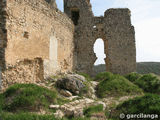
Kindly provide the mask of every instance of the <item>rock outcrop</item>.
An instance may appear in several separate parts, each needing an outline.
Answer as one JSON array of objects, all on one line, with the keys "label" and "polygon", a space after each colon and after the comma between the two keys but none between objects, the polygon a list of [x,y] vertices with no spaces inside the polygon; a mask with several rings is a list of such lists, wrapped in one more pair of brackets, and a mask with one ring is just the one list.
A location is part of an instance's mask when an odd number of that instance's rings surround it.
[{"label": "rock outcrop", "polygon": [[58,88],[70,91],[71,92],[74,94],[79,94],[81,91],[82,93],[82,91],[85,86],[83,83],[84,80],[85,82],[85,79],[81,79],[78,77],[76,76],[78,75],[67,75],[62,78],[58,80],[57,79],[56,85]]}]

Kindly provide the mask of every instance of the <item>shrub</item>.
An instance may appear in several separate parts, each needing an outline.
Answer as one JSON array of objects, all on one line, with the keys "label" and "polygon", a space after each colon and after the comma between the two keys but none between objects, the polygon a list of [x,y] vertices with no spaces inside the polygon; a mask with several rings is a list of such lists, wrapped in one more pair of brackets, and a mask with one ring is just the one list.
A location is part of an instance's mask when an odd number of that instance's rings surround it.
[{"label": "shrub", "polygon": [[76,118],[66,118],[58,119],[54,117],[54,115],[49,114],[51,115],[42,115],[30,113],[19,113],[15,114],[11,113],[4,113],[4,112],[0,114],[0,118],[3,118],[3,120],[90,120],[90,119],[85,117],[83,118],[78,118],[80,117]]},{"label": "shrub", "polygon": [[142,94],[142,90],[137,86],[135,85],[125,78],[123,76],[110,74],[108,78],[105,79],[98,84],[96,94],[97,92],[97,96],[101,98],[109,96],[119,97],[120,96],[129,95]]},{"label": "shrub", "polygon": [[96,81],[101,81],[109,79],[112,79],[113,75],[112,73],[108,72],[104,72],[97,74],[94,79]]},{"label": "shrub", "polygon": [[0,112],[2,112],[2,110],[4,103],[4,99],[2,94],[0,94]]},{"label": "shrub", "polygon": [[160,96],[158,95],[152,94],[148,94],[146,95],[141,97],[137,97],[133,99],[126,101],[119,105],[117,107],[111,114],[112,118],[119,118],[119,116],[121,113],[128,114],[141,114],[139,113],[148,114],[155,114],[160,115]]},{"label": "shrub", "polygon": [[75,118],[63,119],[61,120],[90,120],[90,118],[84,117],[82,118]]},{"label": "shrub", "polygon": [[84,115],[88,117],[90,117],[92,113],[95,113],[103,111],[103,105],[102,104],[98,104],[100,105],[91,106],[85,109],[84,110]]},{"label": "shrub", "polygon": [[6,113],[2,113],[0,116],[0,118],[3,118],[3,120],[58,120],[52,115],[39,115],[31,113],[20,113],[16,114]]},{"label": "shrub", "polygon": [[132,73],[125,75],[125,79],[126,78],[130,81],[134,83],[137,79],[138,79],[143,75],[136,73]]},{"label": "shrub", "polygon": [[32,84],[16,84],[10,87],[2,94],[4,98],[5,103],[4,104],[2,109],[6,111],[14,112],[21,111],[39,111],[41,109],[47,109],[50,104],[56,102],[56,96],[57,96],[55,91],[52,91],[46,88],[42,87]]},{"label": "shrub", "polygon": [[134,83],[144,90],[144,92],[152,93],[156,93],[160,94],[160,81],[155,75],[149,74],[145,74],[147,75],[144,75],[135,81]]}]

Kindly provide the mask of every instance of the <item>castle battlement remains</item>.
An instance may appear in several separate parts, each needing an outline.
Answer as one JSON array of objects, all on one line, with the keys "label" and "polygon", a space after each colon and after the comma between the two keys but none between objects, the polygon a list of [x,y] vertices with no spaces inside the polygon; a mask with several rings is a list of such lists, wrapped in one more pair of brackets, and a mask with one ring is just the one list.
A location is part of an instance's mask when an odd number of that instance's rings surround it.
[{"label": "castle battlement remains", "polygon": [[90,0],[64,0],[64,13],[57,9],[57,6],[54,0],[0,0],[0,85],[3,89],[14,83],[35,83],[43,81],[46,78],[55,74],[73,72],[77,71],[92,74],[93,70],[93,66],[97,58],[93,50],[93,45],[98,38],[102,38],[104,42],[106,58],[105,57],[106,66],[106,70],[115,73],[124,74],[136,71],[136,59],[135,36],[135,32],[130,19],[131,14],[129,9],[110,9],[105,11],[104,16],[96,17],[93,14],[90,2]]}]

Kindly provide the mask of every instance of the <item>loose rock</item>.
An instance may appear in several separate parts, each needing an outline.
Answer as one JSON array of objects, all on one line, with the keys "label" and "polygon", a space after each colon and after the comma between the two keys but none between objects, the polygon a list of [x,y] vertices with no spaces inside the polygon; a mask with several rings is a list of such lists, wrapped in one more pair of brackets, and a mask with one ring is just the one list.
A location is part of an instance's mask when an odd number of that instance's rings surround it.
[{"label": "loose rock", "polygon": [[81,80],[80,81],[77,77],[70,75],[69,75],[65,76],[65,77],[60,79],[56,82],[56,86],[61,89],[65,89],[68,90],[74,94],[79,94],[85,86]]},{"label": "loose rock", "polygon": [[61,118],[61,120],[64,116],[64,114],[61,110],[57,110],[56,113],[54,113],[55,118]]},{"label": "loose rock", "polygon": [[50,105],[49,108],[52,109],[59,109],[60,107],[60,105]]},{"label": "loose rock", "polygon": [[66,97],[71,97],[72,95],[72,93],[66,90],[60,90],[60,94]]}]

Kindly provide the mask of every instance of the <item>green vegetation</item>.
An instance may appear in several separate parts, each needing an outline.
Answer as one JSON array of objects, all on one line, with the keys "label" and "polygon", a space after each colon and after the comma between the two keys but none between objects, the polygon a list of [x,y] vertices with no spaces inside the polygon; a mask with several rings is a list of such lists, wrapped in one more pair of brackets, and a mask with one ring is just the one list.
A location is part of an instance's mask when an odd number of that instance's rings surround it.
[{"label": "green vegetation", "polygon": [[[152,74],[147,74],[143,75],[136,73],[131,73],[124,76],[116,75],[109,72],[104,72],[96,75],[94,79],[90,77],[90,76],[86,74],[80,73],[82,75],[86,78],[86,81],[83,81],[85,87],[79,95],[82,97],[90,97],[91,93],[90,87],[92,79],[99,82],[97,86],[96,91],[97,96],[99,97],[98,100],[105,97],[113,97],[114,101],[108,105],[105,111],[103,111],[103,105],[99,104],[100,105],[95,105],[84,109],[84,113],[85,117],[83,118],[64,118],[59,120],[89,120],[91,116],[95,113],[102,113],[109,117],[109,120],[114,120],[119,119],[119,113],[130,114],[142,113],[147,114],[160,114],[160,96],[156,94],[160,94],[160,79],[156,75]],[[52,90],[33,84],[15,84],[10,87],[4,92],[0,94],[0,118],[3,118],[3,120],[58,120],[53,114],[55,110],[48,109],[50,104],[57,104],[61,105],[70,102],[70,100],[66,99],[58,94],[55,88],[51,88]],[[119,102],[117,98],[122,96],[139,95],[143,95],[143,91],[146,93],[155,93],[153,94],[147,94],[143,96],[134,98],[124,102],[118,105],[115,103]],[[41,110],[46,112],[48,114],[42,115],[38,114]]]},{"label": "green vegetation", "polygon": [[0,114],[2,112],[2,108],[4,103],[4,98],[2,94],[0,94]]},{"label": "green vegetation", "polygon": [[6,113],[2,113],[0,116],[0,118],[3,118],[3,120],[58,120],[52,115],[39,115],[31,113],[20,113],[16,114]]},{"label": "green vegetation", "polygon": [[145,74],[147,75],[144,75],[135,81],[134,83],[144,90],[144,92],[155,93],[160,94],[160,79],[158,79],[155,75],[149,74]]},{"label": "green vegetation", "polygon": [[65,119],[61,119],[64,120],[90,120],[90,118],[85,117],[83,118],[75,118]]},{"label": "green vegetation", "polygon": [[130,81],[137,85],[142,89],[145,91],[143,92],[154,93],[160,94],[160,81],[159,77],[153,74],[147,74],[143,75],[136,73],[131,73],[125,76],[129,81]]},{"label": "green vegetation", "polygon": [[[0,118],[3,118],[3,120],[59,120],[56,118],[55,118],[53,114],[56,111],[52,111],[49,109],[49,105],[55,103],[62,104],[70,101],[67,100],[59,97],[58,96],[56,92],[57,91],[50,90],[46,88],[32,84],[15,84],[8,88],[5,92],[0,94]],[[59,119],[60,120],[89,120],[89,118],[73,118],[69,119],[67,118]],[[40,109],[45,111],[49,114],[43,115],[37,114],[40,110]]]},{"label": "green vegetation", "polygon": [[148,94],[146,95],[141,97],[137,97],[131,100],[129,100],[117,106],[115,112],[114,110],[111,116],[116,119],[117,118],[119,118],[119,114],[121,113],[128,114],[138,114],[142,113],[147,114],[155,114],[160,115],[160,96],[158,95],[152,94]]},{"label": "green vegetation", "polygon": [[17,112],[22,111],[20,112],[30,111],[34,111],[36,112],[40,110],[41,109],[47,110],[48,106],[56,102],[56,98],[57,96],[55,91],[52,91],[46,88],[41,87],[33,84],[16,84],[8,88],[5,92],[0,95],[1,97],[1,109],[5,111],[12,112]]},{"label": "green vegetation", "polygon": [[19,113],[15,114],[11,113],[1,113],[0,116],[0,118],[3,118],[3,120],[90,120],[90,119],[85,117],[83,118],[73,118],[67,119],[69,118],[58,119],[53,116],[55,115],[41,115],[30,113]]},{"label": "green vegetation", "polygon": [[141,74],[135,73],[131,73],[124,76],[129,80],[129,81],[134,82],[142,76]]},{"label": "green vegetation", "polygon": [[85,109],[84,110],[84,115],[87,117],[89,117],[94,113],[102,112],[103,110],[103,105],[102,104],[98,104],[100,105],[91,106]]},{"label": "green vegetation", "polygon": [[113,75],[112,73],[108,72],[104,72],[97,74],[94,79],[96,81],[102,81],[107,79],[109,79],[107,80],[112,79]]},{"label": "green vegetation", "polygon": [[114,75],[110,73],[108,73],[109,75],[109,77],[104,80],[103,80],[98,84],[97,89],[97,96],[101,98],[110,96],[117,97],[123,96],[125,95],[129,95],[142,94],[142,90],[137,86],[135,85],[131,82],[122,76],[118,75]]}]

